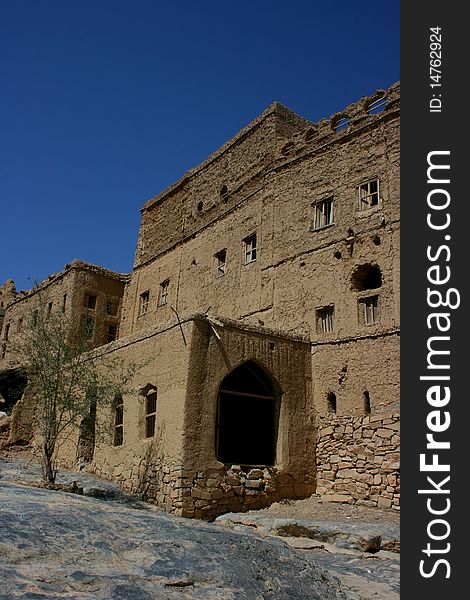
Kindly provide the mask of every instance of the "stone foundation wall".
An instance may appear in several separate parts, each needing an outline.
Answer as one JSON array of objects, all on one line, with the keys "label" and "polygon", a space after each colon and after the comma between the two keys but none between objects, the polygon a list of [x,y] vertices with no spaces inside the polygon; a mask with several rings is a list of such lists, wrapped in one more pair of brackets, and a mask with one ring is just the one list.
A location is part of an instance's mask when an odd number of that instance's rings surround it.
[{"label": "stone foundation wall", "polygon": [[400,441],[399,428],[400,422],[399,413],[352,417],[329,415],[320,418],[317,442],[317,493],[328,499],[381,508],[391,508],[399,510],[400,504],[400,476],[399,455]]},{"label": "stone foundation wall", "polygon": [[180,465],[164,463],[157,459],[148,465],[145,458],[134,456],[134,466],[129,468],[129,456],[125,466],[119,465],[107,470],[107,464],[93,464],[90,469],[98,476],[113,480],[123,488],[158,506],[167,512],[180,516],[210,519],[227,512],[242,512],[253,509],[263,508],[283,498],[303,498],[313,494],[315,487],[313,481],[308,483],[296,481],[290,474],[281,473],[274,467],[262,468],[243,468],[237,465],[223,466],[202,471],[193,471]]}]

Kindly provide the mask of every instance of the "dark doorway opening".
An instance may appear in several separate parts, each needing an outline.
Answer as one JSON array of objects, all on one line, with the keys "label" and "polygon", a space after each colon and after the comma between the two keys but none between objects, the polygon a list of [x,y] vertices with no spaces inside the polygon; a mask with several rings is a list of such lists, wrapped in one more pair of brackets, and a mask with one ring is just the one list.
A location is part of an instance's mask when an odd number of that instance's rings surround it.
[{"label": "dark doorway opening", "polygon": [[275,464],[280,402],[280,394],[276,384],[268,374],[258,365],[252,361],[248,361],[227,375],[220,385],[217,410],[216,435],[216,455],[218,460],[226,464],[236,464],[244,466],[271,466]]},{"label": "dark doorway opening", "polygon": [[0,375],[0,410],[10,414],[14,406],[21,398],[25,390],[27,383],[26,375],[19,369],[4,370]]}]

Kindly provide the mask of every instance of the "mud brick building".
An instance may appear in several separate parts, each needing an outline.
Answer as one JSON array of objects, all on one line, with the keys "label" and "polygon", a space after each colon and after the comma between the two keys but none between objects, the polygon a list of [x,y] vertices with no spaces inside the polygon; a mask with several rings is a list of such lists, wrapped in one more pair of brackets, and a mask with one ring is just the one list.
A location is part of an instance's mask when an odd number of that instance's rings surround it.
[{"label": "mud brick building", "polygon": [[[398,83],[363,99],[329,118],[313,124],[276,102],[202,163],[143,206],[133,271],[124,285],[118,318],[119,337],[109,343],[102,325],[96,341],[104,361],[109,354],[131,361],[146,360],[133,382],[138,393],[115,399],[114,429],[108,442],[97,440],[90,469],[180,515],[209,518],[222,512],[260,507],[284,497],[303,497],[315,492],[344,501],[399,508],[399,87]],[[2,338],[14,319],[15,300],[5,310]],[[77,460],[72,451],[62,458],[72,464]]]},{"label": "mud brick building", "polygon": [[128,275],[115,273],[106,269],[79,260],[75,260],[65,266],[61,272],[51,275],[28,291],[17,292],[13,281],[9,280],[0,287],[0,298],[4,304],[2,316],[3,322],[0,341],[0,390],[8,406],[15,405],[23,393],[26,383],[21,367],[15,361],[13,354],[9,350],[9,342],[13,341],[17,335],[27,328],[36,310],[43,309],[49,314],[53,311],[60,311],[69,319],[72,331],[81,329],[92,347],[100,346],[116,339],[118,335],[123,293],[125,284],[129,279]]}]

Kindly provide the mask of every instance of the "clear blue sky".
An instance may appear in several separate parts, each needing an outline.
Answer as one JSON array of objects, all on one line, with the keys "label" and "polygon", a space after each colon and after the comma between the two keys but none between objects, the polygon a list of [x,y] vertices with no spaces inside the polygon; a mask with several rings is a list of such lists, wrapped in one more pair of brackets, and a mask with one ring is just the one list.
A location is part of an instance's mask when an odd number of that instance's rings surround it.
[{"label": "clear blue sky", "polygon": [[0,2],[0,282],[13,277],[18,289],[26,289],[76,257],[121,272],[131,272],[142,204],[207,157],[276,99],[313,122],[330,115],[378,88],[385,88],[399,79],[399,2],[334,2],[258,0],[223,1],[91,0],[18,0]]}]

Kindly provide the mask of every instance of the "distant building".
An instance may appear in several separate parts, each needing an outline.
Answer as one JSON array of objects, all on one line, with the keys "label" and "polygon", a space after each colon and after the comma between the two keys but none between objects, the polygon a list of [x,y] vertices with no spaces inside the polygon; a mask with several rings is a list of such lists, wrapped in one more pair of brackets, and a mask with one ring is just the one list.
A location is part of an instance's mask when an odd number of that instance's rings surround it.
[{"label": "distant building", "polygon": [[[75,295],[71,308],[78,320],[95,316],[93,338],[103,354],[111,353],[131,361],[146,359],[133,384],[140,393],[115,399],[111,443],[97,442],[89,468],[177,514],[207,519],[223,512],[260,507],[284,497],[302,497],[316,492],[335,499],[384,507],[399,508],[399,84],[357,102],[329,118],[313,124],[276,102],[202,163],[144,206],[133,271],[128,280],[113,273],[91,286],[88,271],[77,269],[72,288],[55,287],[53,302],[58,303],[65,293]],[[1,339],[14,327],[16,305],[24,300],[15,300],[6,309]],[[119,309],[113,316],[105,310],[110,298],[116,299]],[[108,328],[111,324],[120,332],[114,342]],[[70,453],[62,458],[72,464],[80,457]],[[96,298],[94,309],[85,298]]]},{"label": "distant building", "polygon": [[72,329],[82,328],[89,337],[90,347],[96,347],[117,339],[122,304],[122,300],[125,284],[130,279],[128,275],[118,274],[103,268],[75,259],[60,272],[52,275],[29,290],[17,293],[13,281],[9,280],[0,289],[0,298],[4,299],[3,316],[3,323],[0,340],[0,391],[6,399],[8,405],[14,405],[18,399],[18,388],[22,392],[26,383],[21,369],[9,351],[9,343],[15,339],[16,335],[26,328],[28,319],[34,318],[34,311],[38,309],[38,296],[41,295],[41,301],[45,303],[45,311],[59,311],[65,314],[70,321]]}]

